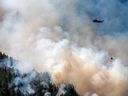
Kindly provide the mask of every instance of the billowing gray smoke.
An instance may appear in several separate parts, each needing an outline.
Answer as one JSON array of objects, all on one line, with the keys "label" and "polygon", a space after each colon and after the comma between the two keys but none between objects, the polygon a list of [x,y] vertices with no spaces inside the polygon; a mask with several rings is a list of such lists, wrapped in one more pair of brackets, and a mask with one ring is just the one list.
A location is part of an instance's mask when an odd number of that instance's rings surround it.
[{"label": "billowing gray smoke", "polygon": [[15,68],[15,64],[19,63],[18,62],[18,61],[13,59],[13,58],[6,56],[8,55],[2,54],[0,51],[0,96],[78,96],[78,95],[73,85],[71,84],[62,83],[59,85],[55,85],[52,81],[50,74],[46,72],[42,73],[43,72],[38,72],[34,70],[28,73],[21,74],[17,68]]},{"label": "billowing gray smoke", "polygon": [[[22,61],[15,66],[15,67],[19,69],[21,73],[26,73],[35,70],[39,72],[50,72],[54,83],[59,84],[63,82],[67,83],[75,84],[77,92],[83,96],[125,96],[128,89],[127,85],[128,83],[128,68],[127,59],[128,55],[127,40],[128,42],[127,35],[128,26],[127,17],[128,15],[127,10],[128,0],[85,0],[58,0],[54,1],[46,0],[0,0],[1,7],[0,12],[1,19],[0,28],[0,51],[4,52],[8,54],[16,59]],[[105,22],[97,24],[91,21],[96,18],[103,20]]]}]

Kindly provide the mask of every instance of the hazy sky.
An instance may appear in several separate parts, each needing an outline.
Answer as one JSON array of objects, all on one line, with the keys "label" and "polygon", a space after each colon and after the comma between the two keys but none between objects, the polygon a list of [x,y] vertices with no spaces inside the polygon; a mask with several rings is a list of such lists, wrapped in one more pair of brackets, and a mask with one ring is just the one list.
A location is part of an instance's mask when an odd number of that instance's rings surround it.
[{"label": "hazy sky", "polygon": [[90,20],[94,18],[101,19],[99,20],[104,20],[104,23],[99,25],[100,29],[102,29],[102,31],[109,34],[109,33],[116,32],[127,32],[128,30],[128,11],[127,13],[128,9],[128,0],[79,0],[79,4],[78,2],[76,10],[79,13],[77,14],[83,15],[83,18],[85,14],[88,15]]}]

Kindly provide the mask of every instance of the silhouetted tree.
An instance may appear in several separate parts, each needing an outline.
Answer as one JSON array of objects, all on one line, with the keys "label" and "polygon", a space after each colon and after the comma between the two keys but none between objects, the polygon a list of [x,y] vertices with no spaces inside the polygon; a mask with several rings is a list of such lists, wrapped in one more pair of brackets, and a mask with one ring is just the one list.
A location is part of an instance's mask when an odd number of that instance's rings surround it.
[{"label": "silhouetted tree", "polygon": [[[16,61],[12,59],[14,58],[9,57],[6,55],[0,52],[0,96],[59,96],[57,95],[58,93],[60,88],[59,87],[61,86],[57,86],[54,84],[52,82],[50,74],[46,72],[42,73],[40,73],[35,71],[29,72],[31,73],[20,74],[20,72],[16,69],[13,67],[15,62]],[[75,90],[74,86],[70,84],[65,84],[65,87],[64,85],[63,90],[66,92],[63,94],[58,95],[60,96],[78,96],[78,95]],[[26,87],[26,85],[29,85],[30,89],[34,91],[30,92]],[[31,78],[27,83],[23,80],[30,78]]]}]

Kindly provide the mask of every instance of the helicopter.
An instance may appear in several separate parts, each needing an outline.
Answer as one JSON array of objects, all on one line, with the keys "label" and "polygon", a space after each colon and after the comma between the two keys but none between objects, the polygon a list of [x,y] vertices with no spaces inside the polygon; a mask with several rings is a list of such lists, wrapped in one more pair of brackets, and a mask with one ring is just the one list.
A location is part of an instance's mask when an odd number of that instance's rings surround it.
[{"label": "helicopter", "polygon": [[103,20],[93,19],[94,20],[91,22],[97,23],[101,23],[105,21]]}]

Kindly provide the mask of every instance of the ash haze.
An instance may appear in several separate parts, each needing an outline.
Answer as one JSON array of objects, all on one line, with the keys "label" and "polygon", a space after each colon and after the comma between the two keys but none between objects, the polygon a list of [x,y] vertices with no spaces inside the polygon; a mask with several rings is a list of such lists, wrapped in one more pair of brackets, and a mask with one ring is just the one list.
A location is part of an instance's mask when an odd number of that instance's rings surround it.
[{"label": "ash haze", "polygon": [[[0,0],[0,51],[4,52],[10,56],[20,61],[20,63],[16,64],[15,68],[19,69],[21,73],[26,73],[35,70],[39,72],[51,72],[53,82],[57,84],[57,85],[64,82],[74,84],[77,91],[81,96],[128,96],[128,58],[128,44],[127,46],[128,38],[128,11],[128,0],[65,0],[4,0]],[[105,21],[99,24],[95,23],[92,23],[93,19],[100,19]]]}]

